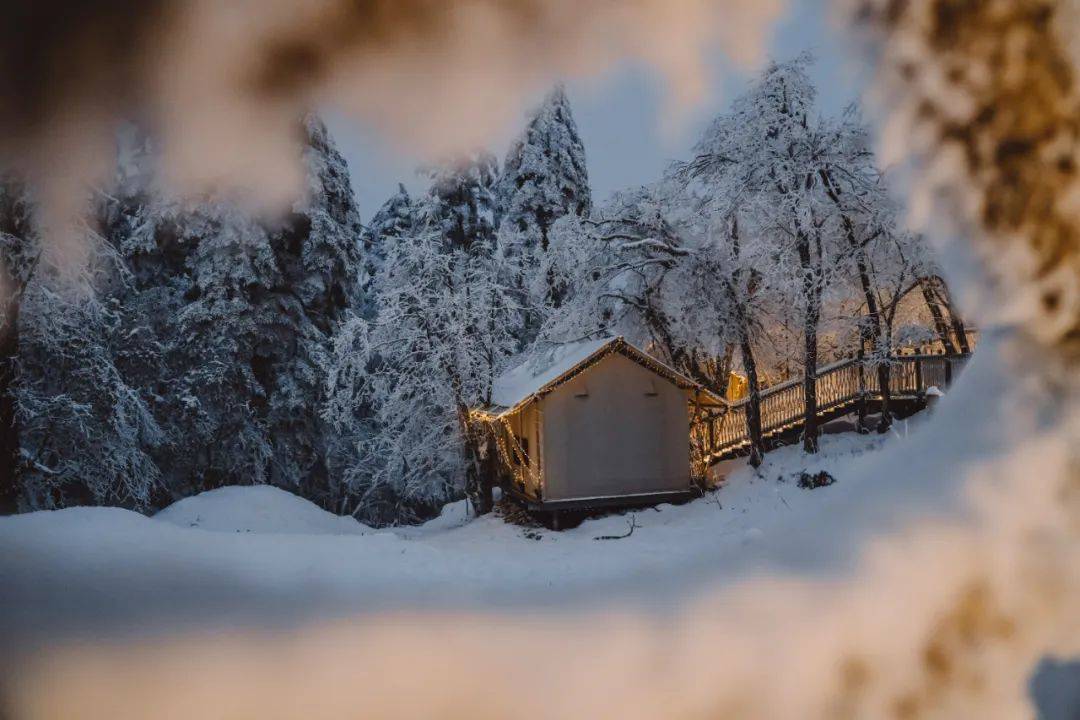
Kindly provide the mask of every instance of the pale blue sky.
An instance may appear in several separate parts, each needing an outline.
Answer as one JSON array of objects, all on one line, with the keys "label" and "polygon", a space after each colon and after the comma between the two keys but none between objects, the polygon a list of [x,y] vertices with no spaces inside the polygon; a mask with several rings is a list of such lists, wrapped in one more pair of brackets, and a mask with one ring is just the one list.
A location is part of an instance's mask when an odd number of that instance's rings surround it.
[{"label": "pale blue sky", "polygon": [[[614,190],[655,180],[673,158],[685,158],[707,121],[721,111],[748,80],[748,75],[735,69],[717,52],[712,62],[712,83],[708,99],[674,130],[664,122],[664,92],[661,82],[650,70],[631,64],[604,78],[567,86],[572,106],[585,146],[595,200],[602,201]],[[789,8],[772,32],[770,56],[783,61],[809,48],[818,57],[814,72],[822,110],[830,112],[838,111],[857,96],[858,80],[825,13],[822,0],[789,0]],[[421,159],[393,149],[371,133],[336,117],[329,124],[349,164],[363,219],[367,220],[402,181],[412,191],[422,191],[424,183],[416,178],[415,168]],[[501,157],[505,150],[502,144],[490,148]]]}]

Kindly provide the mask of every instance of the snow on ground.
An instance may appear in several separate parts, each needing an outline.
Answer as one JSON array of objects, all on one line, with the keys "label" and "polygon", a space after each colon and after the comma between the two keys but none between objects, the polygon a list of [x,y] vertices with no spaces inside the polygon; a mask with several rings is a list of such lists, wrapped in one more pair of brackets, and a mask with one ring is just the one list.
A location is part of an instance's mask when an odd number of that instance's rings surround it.
[{"label": "snow on ground", "polygon": [[[705,497],[681,506],[661,505],[587,520],[576,528],[558,531],[512,526],[493,516],[466,523],[464,503],[450,505],[440,518],[416,529],[394,530],[395,534],[441,550],[446,556],[466,561],[460,571],[467,576],[481,572],[524,584],[553,585],[585,584],[707,558],[713,560],[725,553],[738,552],[768,530],[777,529],[792,518],[825,505],[831,495],[843,494],[861,480],[855,471],[865,455],[885,442],[882,437],[850,434],[824,437],[820,456],[808,459],[798,447],[787,447],[770,454],[767,461],[756,473],[742,461],[730,469],[725,485]],[[840,481],[834,486],[811,491],[796,487],[798,472],[828,468]],[[618,540],[596,540],[600,537],[624,535],[629,531],[632,516],[635,528],[631,536]]]},{"label": "snow on ground", "polygon": [[307,500],[272,486],[232,486],[209,491],[179,501],[155,515],[154,519],[178,526],[220,532],[334,535],[363,534],[371,529],[351,517],[342,517],[326,511]]},{"label": "snow on ground", "polygon": [[[758,473],[738,462],[720,489],[684,506],[664,505],[588,520],[579,527],[561,532],[510,525],[494,515],[471,520],[465,502],[449,504],[439,517],[421,526],[375,530],[348,518],[338,517],[284,491],[268,487],[227,487],[182,500],[152,518],[116,508],[75,508],[0,518],[0,545],[6,552],[0,563],[0,630],[29,633],[56,628],[58,616],[74,625],[140,627],[140,623],[217,620],[247,622],[253,617],[281,612],[445,606],[472,603],[554,602],[598,587],[610,591],[638,581],[663,589],[665,578],[702,564],[711,578],[743,568],[756,549],[797,521],[807,521],[872,478],[861,469],[880,446],[903,441],[891,436],[843,434],[824,437],[818,457],[806,457],[797,446],[771,452]],[[811,491],[797,488],[797,473],[824,468],[837,477],[836,485]],[[596,539],[627,534],[632,517],[635,531],[624,539]]]}]

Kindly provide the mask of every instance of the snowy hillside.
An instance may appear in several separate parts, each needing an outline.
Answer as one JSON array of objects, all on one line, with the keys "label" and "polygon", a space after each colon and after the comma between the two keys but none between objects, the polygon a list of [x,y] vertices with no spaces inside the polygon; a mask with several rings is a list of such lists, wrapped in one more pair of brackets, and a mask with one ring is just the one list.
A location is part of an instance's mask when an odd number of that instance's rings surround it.
[{"label": "snowy hillside", "polygon": [[[151,518],[116,508],[76,508],[27,514],[0,519],[0,544],[16,551],[5,558],[4,591],[21,595],[6,602],[5,630],[44,627],[60,615],[76,623],[83,613],[129,624],[135,619],[187,619],[189,607],[216,607],[228,612],[326,607],[348,610],[405,602],[418,605],[520,601],[557,601],[600,586],[616,587],[640,577],[663,578],[706,563],[713,578],[717,571],[733,571],[798,520],[805,523],[869,481],[865,469],[883,443],[901,443],[900,438],[850,435],[825,437],[821,455],[810,460],[795,446],[772,453],[758,474],[740,463],[719,491],[683,506],[665,505],[586,521],[578,528],[561,532],[509,524],[495,515],[471,520],[464,501],[446,506],[441,516],[421,526],[373,530],[351,519],[328,514],[307,501],[270,486],[227,487],[182,500]],[[795,486],[798,470],[826,468],[838,478],[835,485],[810,491]],[[597,540],[626,534],[632,521],[635,531],[624,539]],[[62,589],[80,587],[77,598]],[[191,618],[205,622],[205,616],[192,612]]]}]

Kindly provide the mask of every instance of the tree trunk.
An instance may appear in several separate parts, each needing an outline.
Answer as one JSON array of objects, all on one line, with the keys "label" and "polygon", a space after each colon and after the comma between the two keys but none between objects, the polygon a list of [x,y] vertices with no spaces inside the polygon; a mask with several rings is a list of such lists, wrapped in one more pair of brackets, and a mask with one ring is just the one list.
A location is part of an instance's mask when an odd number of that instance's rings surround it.
[{"label": "tree trunk", "polygon": [[819,445],[818,407],[816,389],[818,350],[818,328],[821,310],[821,298],[817,280],[815,276],[809,237],[806,233],[799,231],[798,250],[803,273],[803,291],[806,304],[806,312],[804,320],[804,373],[803,382],[804,404],[803,448],[805,453],[817,453]]},{"label": "tree trunk", "polygon": [[805,345],[804,349],[805,367],[803,382],[804,400],[804,419],[803,448],[805,453],[814,453],[818,452],[820,430],[818,426],[816,386],[817,348],[817,339],[816,324],[807,319],[805,326]]},{"label": "tree trunk", "polygon": [[[871,285],[870,278],[864,255],[860,249],[857,264],[861,284],[868,310],[869,323],[864,323],[860,328],[860,336],[863,347],[867,347],[871,356],[877,364],[877,374],[882,401],[881,412],[877,430],[884,433],[891,424],[892,418],[888,408],[889,402],[888,382],[889,372],[886,358],[878,357],[879,341],[882,335],[882,321],[876,295]],[[865,404],[863,404],[863,417],[860,421],[860,425],[865,421]]]},{"label": "tree trunk", "polygon": [[892,419],[890,404],[891,404],[891,393],[890,389],[891,375],[891,369],[887,360],[881,360],[877,367],[877,375],[881,400],[880,415],[877,432],[883,434],[891,427]]},{"label": "tree trunk", "polygon": [[761,400],[760,389],[756,364],[749,338],[747,329],[744,325],[740,330],[740,347],[743,366],[747,374],[748,390],[748,396],[746,408],[746,419],[748,435],[750,440],[750,449],[749,462],[752,467],[758,468],[763,461],[764,449],[762,433]]},{"label": "tree trunk", "polygon": [[493,489],[493,484],[489,475],[486,471],[488,469],[487,464],[479,455],[479,447],[472,448],[473,456],[473,462],[469,463],[470,472],[473,476],[471,499],[477,515],[485,515],[491,512],[494,506]]},{"label": "tree trunk", "polygon": [[[747,432],[751,443],[749,459],[750,466],[757,468],[763,462],[764,448],[762,433],[761,400],[758,372],[751,341],[749,317],[746,306],[740,301],[731,282],[726,285],[728,297],[735,310],[740,351],[743,367],[747,374],[748,392],[746,415]],[[739,247],[738,243],[737,224],[732,230],[732,237],[737,253]]]},{"label": "tree trunk", "polygon": [[499,461],[496,440],[490,427],[485,435],[487,446],[482,468],[483,476],[481,485],[483,498],[483,502],[487,505],[489,512],[494,506],[493,489],[500,484],[499,471]]},{"label": "tree trunk", "polygon": [[[878,342],[882,334],[882,321],[880,308],[871,280],[869,267],[866,256],[865,244],[860,242],[856,236],[855,227],[848,214],[843,210],[839,195],[841,190],[833,183],[832,173],[824,169],[821,174],[826,186],[828,195],[840,212],[847,242],[855,254],[857,271],[867,310],[867,322],[860,323],[860,358],[865,361],[866,352],[877,359]],[[878,427],[878,432],[884,432],[891,423],[891,414],[887,412],[888,402],[888,385],[881,385],[883,409]],[[860,432],[864,431],[866,412],[866,398],[860,401],[857,427]],[[877,372],[879,383],[883,379],[883,371],[879,365]],[[887,379],[889,369],[885,368],[884,376]]]},{"label": "tree trunk", "polygon": [[935,292],[948,313],[953,332],[959,345],[959,349],[961,353],[966,354],[970,353],[971,349],[964,322],[956,310],[947,287],[942,279],[938,277],[935,287]]},{"label": "tree trunk", "polygon": [[481,462],[471,461],[467,463],[466,478],[466,494],[477,516],[486,515],[492,511],[494,504],[492,484],[485,477]]},{"label": "tree trunk", "polygon": [[929,278],[920,278],[919,284],[924,300],[931,315],[937,333],[947,355],[956,354],[956,347],[952,340],[949,327],[944,318],[938,297],[934,291]]},{"label": "tree trunk", "polygon": [[493,491],[493,484],[487,471],[487,465],[481,452],[481,443],[486,435],[470,421],[467,408],[459,405],[458,414],[465,446],[463,450],[466,468],[465,487],[466,495],[472,505],[477,516],[485,515],[491,512],[494,506]]},{"label": "tree trunk", "polygon": [[860,434],[867,434],[868,396],[868,390],[866,386],[866,381],[865,352],[864,348],[861,344],[857,355],[858,365],[857,365],[859,376],[859,393],[860,395],[857,407],[856,432]]}]

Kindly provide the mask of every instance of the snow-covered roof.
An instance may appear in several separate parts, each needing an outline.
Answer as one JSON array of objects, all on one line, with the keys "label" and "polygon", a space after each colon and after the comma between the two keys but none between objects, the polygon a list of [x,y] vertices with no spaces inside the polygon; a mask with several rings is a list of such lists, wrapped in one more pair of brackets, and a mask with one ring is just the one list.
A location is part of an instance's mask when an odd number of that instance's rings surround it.
[{"label": "snow-covered roof", "polygon": [[602,338],[549,346],[526,353],[521,361],[496,379],[493,384],[492,404],[485,411],[500,414],[504,414],[517,408],[532,397],[545,394],[554,385],[569,378],[588,365],[592,360],[610,352],[617,351],[662,376],[685,388],[698,388],[698,384],[630,344],[622,336]]}]

